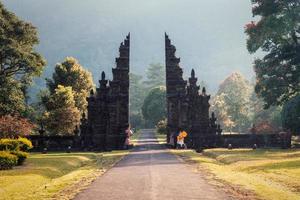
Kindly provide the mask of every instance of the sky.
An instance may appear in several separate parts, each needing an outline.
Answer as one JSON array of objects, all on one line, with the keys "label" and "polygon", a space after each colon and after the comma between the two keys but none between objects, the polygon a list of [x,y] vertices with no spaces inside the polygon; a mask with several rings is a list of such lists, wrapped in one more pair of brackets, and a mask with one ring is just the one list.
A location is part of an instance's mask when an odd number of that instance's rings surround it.
[{"label": "sky", "polygon": [[31,22],[38,28],[40,39],[40,44],[37,49],[44,55],[48,62],[45,74],[52,72],[56,63],[62,62],[65,56],[73,56],[79,59],[80,63],[91,71],[95,79],[99,79],[101,70],[107,71],[110,77],[111,68],[115,66],[114,60],[117,55],[120,42],[124,39],[127,33],[131,32],[131,72],[144,75],[146,67],[151,63],[164,63],[164,32],[167,32],[177,49],[177,56],[181,58],[181,66],[184,71],[184,76],[188,77],[193,67],[199,80],[203,80],[208,85],[209,93],[215,93],[220,83],[233,72],[241,72],[246,78],[251,79],[254,75],[252,64],[255,56],[248,54],[246,47],[246,36],[244,32],[244,25],[252,20],[251,0],[130,0],[3,0],[4,5],[23,19]]}]

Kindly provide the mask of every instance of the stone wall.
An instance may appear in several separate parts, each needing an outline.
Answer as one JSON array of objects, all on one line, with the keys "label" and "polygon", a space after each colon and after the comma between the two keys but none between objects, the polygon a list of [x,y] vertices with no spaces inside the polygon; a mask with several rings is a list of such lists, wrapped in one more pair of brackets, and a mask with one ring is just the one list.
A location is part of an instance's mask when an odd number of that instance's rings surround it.
[{"label": "stone wall", "polygon": [[47,148],[47,151],[68,151],[70,146],[72,151],[74,150],[75,151],[81,150],[80,137],[78,136],[47,136],[35,135],[31,135],[26,137],[31,141],[33,145],[33,149],[30,151],[44,151],[45,148]]},{"label": "stone wall", "polygon": [[285,133],[280,133],[276,134],[240,134],[226,135],[222,135],[221,140],[222,138],[222,146],[219,147],[223,147],[227,148],[229,144],[231,144],[233,148],[252,148],[256,143],[257,148],[290,148],[291,146],[291,135],[289,135]]}]

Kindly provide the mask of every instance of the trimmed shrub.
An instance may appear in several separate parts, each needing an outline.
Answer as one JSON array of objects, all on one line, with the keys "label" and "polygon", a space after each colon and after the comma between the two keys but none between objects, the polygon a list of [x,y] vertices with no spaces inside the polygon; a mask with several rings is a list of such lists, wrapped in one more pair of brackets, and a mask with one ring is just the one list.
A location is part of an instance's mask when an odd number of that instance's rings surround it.
[{"label": "trimmed shrub", "polygon": [[15,139],[0,139],[0,151],[18,151],[19,149],[19,142]]},{"label": "trimmed shrub", "polygon": [[17,139],[11,139],[7,138],[3,139],[0,139],[0,151],[27,151],[32,148],[33,148],[31,141],[25,138],[20,137]]},{"label": "trimmed shrub", "polygon": [[9,169],[11,169],[13,166],[17,165],[18,159],[18,157],[9,153],[10,152],[4,151],[0,151],[0,170]]},{"label": "trimmed shrub", "polygon": [[22,165],[28,156],[28,153],[20,151],[13,151],[9,153],[16,156],[17,156],[17,165]]},{"label": "trimmed shrub", "polygon": [[21,151],[27,151],[33,148],[33,147],[32,143],[29,139],[20,137],[16,140],[19,142],[19,147]]}]

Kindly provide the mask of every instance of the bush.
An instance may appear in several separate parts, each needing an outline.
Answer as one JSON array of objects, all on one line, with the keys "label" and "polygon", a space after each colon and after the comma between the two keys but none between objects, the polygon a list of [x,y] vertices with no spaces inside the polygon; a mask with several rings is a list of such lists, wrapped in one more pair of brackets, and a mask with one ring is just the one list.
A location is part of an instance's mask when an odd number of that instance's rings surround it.
[{"label": "bush", "polygon": [[156,129],[157,133],[161,134],[165,134],[166,136],[167,132],[167,120],[165,119],[160,121],[159,121],[156,126]]},{"label": "bush", "polygon": [[17,116],[5,115],[0,117],[0,138],[16,137],[17,136],[29,135],[33,130],[35,127],[36,126],[29,121],[30,120]]},{"label": "bush", "polygon": [[17,165],[22,165],[28,156],[28,153],[20,151],[13,151],[9,153],[16,156],[17,156]]},{"label": "bush", "polygon": [[20,137],[17,139],[0,139],[0,151],[27,151],[32,148],[33,148],[31,141],[25,138]]},{"label": "bush", "polygon": [[0,139],[0,151],[18,151],[19,149],[19,143],[17,139]]},{"label": "bush", "polygon": [[23,151],[27,151],[33,148],[32,142],[26,138],[19,137],[17,140],[19,143],[19,150]]},{"label": "bush", "polygon": [[18,157],[9,153],[10,152],[4,151],[0,151],[0,170],[6,169],[10,169],[14,166],[17,165],[18,161]]}]

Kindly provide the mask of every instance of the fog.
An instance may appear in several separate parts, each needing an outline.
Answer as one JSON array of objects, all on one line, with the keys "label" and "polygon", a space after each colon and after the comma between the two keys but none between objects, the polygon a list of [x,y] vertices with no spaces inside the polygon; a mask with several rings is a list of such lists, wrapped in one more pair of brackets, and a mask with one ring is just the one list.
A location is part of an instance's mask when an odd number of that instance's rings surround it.
[{"label": "fog", "polygon": [[[30,21],[38,28],[40,37],[40,44],[37,49],[44,55],[48,62],[48,66],[45,71],[45,76],[49,76],[53,70],[55,63],[61,62],[64,57],[71,56],[78,58],[81,64],[93,72],[95,80],[100,76],[100,71],[104,70],[110,73],[118,52],[118,46],[128,32],[131,32],[131,72],[144,74],[146,67],[151,63],[164,63],[164,32],[167,32],[177,48],[177,54],[181,59],[181,65],[184,70],[185,76],[189,75],[191,69],[194,68],[199,79],[207,83],[210,94],[214,93],[223,79],[235,71],[239,71],[249,79],[254,75],[252,67],[254,57],[248,53],[246,47],[246,36],[244,32],[244,25],[252,20],[250,0],[154,0],[145,1],[135,0],[4,0],[4,5],[23,19]],[[43,85],[43,78],[36,82],[39,86]]]}]

